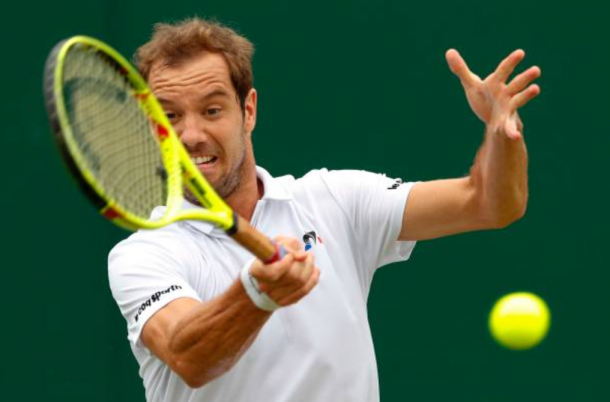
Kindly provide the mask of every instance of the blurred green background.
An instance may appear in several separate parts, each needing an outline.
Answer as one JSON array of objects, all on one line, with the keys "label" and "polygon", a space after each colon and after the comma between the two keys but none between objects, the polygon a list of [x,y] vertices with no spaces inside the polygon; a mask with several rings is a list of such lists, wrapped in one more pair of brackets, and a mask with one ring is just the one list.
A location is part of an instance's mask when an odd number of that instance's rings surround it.
[{"label": "blurred green background", "polygon": [[[382,401],[609,401],[608,251],[606,228],[608,224],[607,151],[610,141],[607,121],[610,8],[600,2],[515,1],[506,3],[483,1],[406,2],[395,0],[312,1],[176,1],[61,0],[47,3],[15,2],[5,4],[1,19],[4,55],[0,64],[5,87],[1,111],[3,124],[1,169],[3,180],[0,206],[6,217],[2,232],[2,328],[3,366],[0,381],[3,401],[144,401],[144,391],[126,339],[125,324],[109,292],[105,257],[112,246],[128,234],[99,217],[67,176],[49,132],[42,97],[42,71],[47,53],[57,41],[74,34],[85,34],[101,38],[129,56],[149,37],[153,23],[198,15],[216,18],[238,29],[255,43],[255,85],[259,92],[259,119],[254,138],[257,161],[275,175],[301,175],[313,168],[359,168],[413,180],[453,177],[467,173],[482,138],[483,126],[469,109],[459,83],[446,66],[443,53],[452,46],[460,50],[474,72],[486,76],[506,54],[519,46],[527,51],[526,64],[542,66],[542,95],[522,111],[530,157],[530,203],[526,217],[506,230],[469,234],[418,244],[410,261],[382,269],[376,276],[368,307],[377,351]],[[516,353],[494,344],[486,329],[487,315],[495,299],[509,292],[525,290],[537,293],[547,301],[554,316],[548,340],[534,350]]]}]

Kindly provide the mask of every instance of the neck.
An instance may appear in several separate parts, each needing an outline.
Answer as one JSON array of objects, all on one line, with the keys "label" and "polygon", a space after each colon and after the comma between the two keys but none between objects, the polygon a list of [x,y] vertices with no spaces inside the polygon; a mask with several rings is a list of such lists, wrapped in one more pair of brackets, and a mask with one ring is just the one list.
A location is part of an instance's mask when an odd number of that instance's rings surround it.
[{"label": "neck", "polygon": [[261,180],[257,178],[254,164],[252,167],[243,178],[238,189],[229,196],[225,198],[225,202],[240,216],[250,222],[256,206],[256,204],[262,197],[264,193],[264,186]]}]

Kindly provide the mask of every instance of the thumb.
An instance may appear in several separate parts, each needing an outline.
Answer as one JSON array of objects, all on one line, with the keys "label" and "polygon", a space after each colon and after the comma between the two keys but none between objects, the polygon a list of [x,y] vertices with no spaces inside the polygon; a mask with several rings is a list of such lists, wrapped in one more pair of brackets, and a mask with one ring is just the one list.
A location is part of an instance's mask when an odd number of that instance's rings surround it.
[{"label": "thumb", "polygon": [[519,124],[518,118],[516,114],[512,114],[509,119],[507,119],[505,123],[504,130],[507,136],[511,139],[516,140],[522,137],[521,128]]}]

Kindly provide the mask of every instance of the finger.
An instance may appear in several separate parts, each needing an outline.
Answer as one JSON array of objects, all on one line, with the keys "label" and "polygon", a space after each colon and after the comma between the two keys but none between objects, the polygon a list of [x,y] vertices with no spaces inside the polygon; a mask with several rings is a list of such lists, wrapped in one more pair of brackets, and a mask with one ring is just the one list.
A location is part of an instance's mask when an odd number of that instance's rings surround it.
[{"label": "finger", "polygon": [[497,68],[493,75],[495,79],[501,82],[505,82],[507,79],[513,72],[515,68],[525,57],[525,53],[522,49],[518,49],[513,52],[500,63]]},{"label": "finger", "polygon": [[464,87],[468,87],[475,84],[480,81],[479,77],[471,72],[466,62],[461,56],[457,50],[453,49],[449,49],[446,53],[446,59],[450,69],[460,80]]},{"label": "finger", "polygon": [[539,95],[540,91],[540,87],[536,84],[532,84],[527,88],[513,97],[511,100],[511,109],[516,110],[524,106],[532,99]]},{"label": "finger", "polygon": [[281,259],[281,260],[265,266],[264,264],[255,262],[250,269],[250,274],[260,282],[276,282],[286,274],[290,268],[294,260],[294,256],[292,254],[288,254]]},{"label": "finger", "polygon": [[310,293],[311,290],[319,283],[319,279],[321,275],[321,271],[318,267],[314,266],[313,272],[308,281],[305,285],[303,289],[305,290],[306,294]]},{"label": "finger", "polygon": [[264,290],[262,286],[260,290],[273,292],[269,295],[284,294],[290,293],[293,291],[302,287],[309,279],[315,267],[313,255],[310,254],[305,262],[294,262],[286,273],[276,281],[272,283],[263,282]]},{"label": "finger", "polygon": [[297,261],[304,261],[307,255],[307,253],[303,250],[303,246],[297,239],[290,237],[281,235],[273,239],[279,244],[289,253],[293,254]]},{"label": "finger", "polygon": [[277,281],[276,280],[275,286],[279,287],[288,286],[297,287],[301,287],[308,279],[313,269],[314,265],[314,259],[313,255],[308,253],[307,259],[303,262],[299,262],[295,260],[291,265],[288,271]]},{"label": "finger", "polygon": [[290,282],[292,283],[284,284],[281,286],[277,286],[277,283],[272,285],[266,284],[265,283],[265,287],[259,286],[259,288],[275,301],[282,300],[296,292],[304,286],[305,282],[301,283]]},{"label": "finger", "polygon": [[281,302],[278,302],[278,304],[287,305],[295,303],[310,293],[317,284],[318,284],[320,276],[320,270],[316,267],[313,272],[306,284],[300,288],[282,298]]},{"label": "finger", "polygon": [[534,80],[540,77],[541,71],[539,67],[533,66],[524,72],[515,77],[510,83],[507,87],[507,92],[512,96],[520,92],[524,89]]},{"label": "finger", "polygon": [[310,254],[306,259],[303,264],[300,264],[301,266],[297,268],[297,273],[298,277],[302,282],[306,282],[311,275],[312,272],[315,266],[314,261],[315,260],[313,254]]},{"label": "finger", "polygon": [[276,242],[280,244],[290,253],[294,253],[302,249],[302,247],[300,243],[297,239],[291,237],[285,236],[277,236],[275,239]]},{"label": "finger", "polygon": [[300,283],[294,282],[285,283],[280,285],[276,282],[277,283],[269,284],[265,283],[261,284],[259,282],[259,288],[268,295],[268,296],[279,304],[284,304],[285,299],[296,292],[304,286],[305,282]]},{"label": "finger", "polygon": [[293,254],[295,261],[304,262],[310,254],[310,253],[303,250],[301,250],[294,253]]}]

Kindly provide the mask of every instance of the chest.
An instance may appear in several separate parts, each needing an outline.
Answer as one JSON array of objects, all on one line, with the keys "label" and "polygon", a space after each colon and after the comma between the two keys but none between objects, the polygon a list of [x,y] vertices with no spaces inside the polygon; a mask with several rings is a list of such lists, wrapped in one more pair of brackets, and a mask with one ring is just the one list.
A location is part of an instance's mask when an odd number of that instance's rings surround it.
[{"label": "chest", "polygon": [[[297,239],[305,250],[315,255],[316,263],[321,273],[319,283],[310,294],[297,305],[286,308],[286,323],[296,320],[290,317],[293,312],[303,315],[308,307],[322,310],[315,315],[321,320],[337,321],[334,311],[338,311],[341,316],[356,320],[366,319],[366,297],[368,290],[359,274],[353,252],[354,242],[350,237],[349,225],[337,216],[329,217],[329,211],[318,211],[319,206],[302,205],[296,202],[263,201],[257,204],[251,223],[256,228],[270,237],[284,236]],[[250,253],[221,232],[214,232],[209,235],[199,234],[196,239],[202,258],[202,266],[190,272],[196,272],[193,285],[203,300],[210,300],[223,292],[235,281],[244,265],[250,263],[253,257]],[[336,309],[324,308],[330,304],[337,307]],[[294,322],[290,327],[298,326]]]}]

